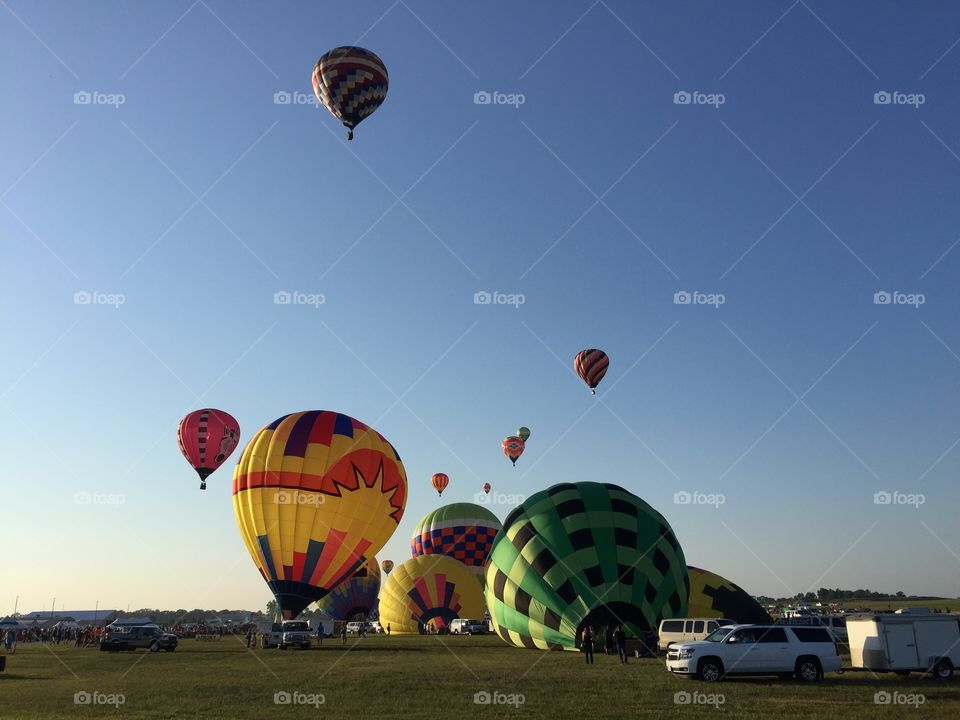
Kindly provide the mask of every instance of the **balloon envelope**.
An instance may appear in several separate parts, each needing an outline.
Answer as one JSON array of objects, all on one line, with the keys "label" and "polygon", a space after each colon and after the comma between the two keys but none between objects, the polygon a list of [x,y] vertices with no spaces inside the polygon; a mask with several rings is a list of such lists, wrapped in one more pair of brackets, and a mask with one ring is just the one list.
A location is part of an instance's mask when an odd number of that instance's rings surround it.
[{"label": "balloon envelope", "polygon": [[688,617],[707,617],[726,618],[744,624],[769,624],[771,619],[768,613],[754,598],[741,588],[727,579],[712,572],[691,566],[687,566],[690,579],[690,588],[688,600]]},{"label": "balloon envelope", "polygon": [[442,555],[424,556],[409,559],[395,568],[384,584],[380,599],[380,626],[390,624],[392,633],[422,633],[426,624],[430,623],[439,629],[446,626],[455,618],[479,619],[484,617],[483,592],[479,580],[465,565],[447,556]]},{"label": "balloon envelope", "polygon": [[442,495],[443,490],[449,485],[449,477],[443,473],[437,473],[432,476],[431,481],[432,486],[438,491],[438,495]]},{"label": "balloon envelope", "polygon": [[318,60],[313,71],[312,82],[316,97],[327,109],[349,129],[348,139],[352,139],[354,128],[380,106],[386,97],[389,82],[387,70],[381,59],[373,52],[363,48],[351,46],[342,46],[329,51]]},{"label": "balloon envelope", "polygon": [[623,488],[610,484],[584,482],[559,484],[531,496],[508,516],[494,543],[487,566],[485,596],[495,630],[507,643],[526,648],[574,650],[583,627],[623,624],[626,629],[642,637],[657,628],[662,618],[681,617],[686,613],[689,582],[683,552],[666,519],[644,501]]},{"label": "balloon envelope", "polygon": [[388,575],[392,570],[394,566],[394,561],[390,560],[384,560],[382,563],[382,568],[384,573]]},{"label": "balloon envelope", "polygon": [[177,433],[178,444],[183,455],[197,472],[201,480],[201,489],[205,489],[207,477],[225,462],[239,442],[240,436],[239,424],[229,413],[211,408],[205,408],[188,413],[180,422]]},{"label": "balloon envelope", "polygon": [[352,575],[389,540],[403,515],[407,492],[406,474],[400,458],[393,446],[377,431],[346,415],[329,411],[309,411],[283,416],[258,432],[247,445],[234,471],[233,502],[239,529],[256,566],[274,594],[284,619],[291,619]]},{"label": "balloon envelope", "polygon": [[411,553],[413,557],[439,554],[451,557],[463,563],[481,577],[494,539],[501,527],[500,521],[493,513],[479,505],[468,503],[453,503],[432,511],[422,518],[414,530],[411,542]]},{"label": "balloon envelope", "polygon": [[381,573],[376,558],[366,562],[349,578],[338,585],[323,598],[317,602],[317,609],[329,617],[339,620],[365,620],[376,607],[381,584]]},{"label": "balloon envelope", "polygon": [[485,483],[482,487],[483,490],[485,494],[489,494],[491,487],[490,483]]},{"label": "balloon envelope", "polygon": [[511,461],[515,465],[516,461],[522,454],[525,448],[525,443],[520,437],[514,436],[509,436],[503,440],[501,444],[504,453]]},{"label": "balloon envelope", "polygon": [[525,443],[529,438],[531,433],[529,429],[525,426],[521,426],[517,431],[516,435]]},{"label": "balloon envelope", "polygon": [[574,369],[595,395],[595,389],[606,373],[609,366],[609,359],[604,351],[597,349],[585,349],[577,354],[574,361]]}]

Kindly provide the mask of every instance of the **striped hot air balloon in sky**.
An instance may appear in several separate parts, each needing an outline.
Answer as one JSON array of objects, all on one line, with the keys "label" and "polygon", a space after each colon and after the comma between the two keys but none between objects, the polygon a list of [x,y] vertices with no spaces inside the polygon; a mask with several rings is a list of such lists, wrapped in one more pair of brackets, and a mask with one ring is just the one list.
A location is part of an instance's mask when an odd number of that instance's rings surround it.
[{"label": "striped hot air balloon in sky", "polygon": [[191,412],[182,419],[178,427],[177,436],[179,447],[184,456],[197,472],[201,481],[200,489],[206,489],[206,478],[226,461],[239,442],[240,436],[240,428],[238,422],[228,413],[210,407]]},{"label": "striped hot air balloon in sky", "polygon": [[259,572],[273,592],[285,620],[293,618],[351,576],[389,540],[402,517],[407,497],[407,481],[403,464],[395,449],[380,433],[354,418],[333,411],[311,411],[282,416],[258,432],[247,445],[234,471],[233,497],[235,514],[241,534]]},{"label": "striped hot air balloon in sky", "polygon": [[501,445],[504,453],[511,461],[514,466],[515,466],[517,459],[523,454],[525,447],[525,443],[519,436],[509,436],[502,441]]},{"label": "striped hot air balloon in sky", "polygon": [[444,473],[435,473],[431,478],[431,485],[438,491],[438,495],[442,496],[442,493],[449,483],[449,477]]},{"label": "striped hot air balloon in sky", "polygon": [[574,369],[591,390],[592,394],[595,394],[595,389],[606,373],[609,365],[609,359],[604,351],[597,349],[585,349],[577,354],[574,361]]},{"label": "striped hot air balloon in sky", "polygon": [[327,109],[349,129],[348,139],[353,140],[353,129],[380,106],[386,97],[389,83],[387,69],[379,57],[368,49],[351,46],[343,46],[332,49],[321,57],[316,64],[313,72],[312,83],[317,98]]}]

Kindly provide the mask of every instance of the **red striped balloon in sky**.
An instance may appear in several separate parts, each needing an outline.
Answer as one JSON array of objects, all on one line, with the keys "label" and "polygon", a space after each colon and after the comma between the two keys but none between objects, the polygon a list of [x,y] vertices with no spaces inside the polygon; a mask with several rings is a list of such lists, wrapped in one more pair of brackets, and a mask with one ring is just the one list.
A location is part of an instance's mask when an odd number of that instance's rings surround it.
[{"label": "red striped balloon in sky", "polygon": [[434,488],[438,491],[438,495],[442,495],[442,493],[449,483],[449,477],[444,473],[437,473],[432,476],[431,481]]},{"label": "red striped balloon in sky", "polygon": [[587,384],[593,394],[595,394],[595,389],[606,373],[609,365],[609,359],[604,351],[597,349],[585,349],[578,353],[574,361],[574,368],[583,381]]},{"label": "red striped balloon in sky", "polygon": [[349,129],[348,139],[353,140],[353,129],[364,119],[374,112],[385,99],[388,87],[388,73],[383,63],[375,53],[360,47],[342,46],[329,51],[319,59],[313,71],[312,82],[316,98]]},{"label": "red striped balloon in sky", "polygon": [[207,408],[194,411],[185,416],[180,422],[177,433],[178,444],[183,455],[197,472],[201,480],[200,489],[206,489],[206,478],[226,461],[239,442],[240,436],[239,424],[231,415],[221,410]]}]

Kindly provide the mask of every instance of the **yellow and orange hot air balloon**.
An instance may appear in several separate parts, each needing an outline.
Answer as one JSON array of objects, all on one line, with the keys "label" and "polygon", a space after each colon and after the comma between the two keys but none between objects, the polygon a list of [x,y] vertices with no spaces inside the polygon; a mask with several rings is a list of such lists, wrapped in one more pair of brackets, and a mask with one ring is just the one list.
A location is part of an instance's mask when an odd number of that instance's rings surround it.
[{"label": "yellow and orange hot air balloon", "polygon": [[431,479],[431,485],[438,491],[438,495],[442,496],[442,492],[449,485],[449,477],[444,473],[435,473]]},{"label": "yellow and orange hot air balloon", "polygon": [[510,459],[514,466],[517,460],[522,454],[525,448],[525,443],[519,436],[509,436],[503,440],[501,444],[504,454]]},{"label": "yellow and orange hot air balloon", "polygon": [[258,432],[247,445],[234,471],[233,496],[235,515],[244,540],[256,566],[274,594],[284,619],[291,619],[352,575],[381,549],[396,529],[406,505],[407,481],[404,467],[395,449],[381,434],[354,418],[332,411],[298,412],[279,418]]}]

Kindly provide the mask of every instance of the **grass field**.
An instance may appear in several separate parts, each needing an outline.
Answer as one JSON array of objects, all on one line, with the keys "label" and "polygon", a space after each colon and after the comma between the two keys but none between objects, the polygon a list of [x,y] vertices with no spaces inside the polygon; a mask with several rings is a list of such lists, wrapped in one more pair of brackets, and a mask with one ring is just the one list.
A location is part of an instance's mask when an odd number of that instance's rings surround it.
[{"label": "grass field", "polygon": [[894,610],[907,607],[928,607],[931,611],[948,609],[952,612],[960,612],[960,599],[943,599],[939,598],[928,600],[891,600],[857,599],[846,600],[841,603],[841,608],[867,607],[876,612],[887,610]]},{"label": "grass field", "polygon": [[[378,636],[349,640],[344,648],[336,638],[308,651],[248,650],[240,639],[228,636],[215,643],[184,639],[174,653],[125,652],[115,654],[63,646],[21,646],[0,675],[0,718],[271,718],[531,718],[718,717],[718,713],[739,718],[859,718],[894,717],[960,718],[960,680],[938,681],[914,675],[908,678],[852,673],[831,676],[813,686],[771,678],[735,679],[712,685],[668,676],[662,661],[649,659],[621,665],[615,656],[597,655],[595,666],[586,666],[580,654],[522,650],[509,647],[496,637]],[[919,710],[909,705],[876,705],[873,699],[879,691],[903,701],[923,697]],[[475,704],[476,692],[499,693],[496,704]],[[97,704],[74,704],[75,693],[96,694]],[[276,693],[290,693],[291,704],[275,705]],[[676,693],[686,692],[691,704],[677,704]],[[123,705],[103,704],[114,696],[123,694]]]}]

